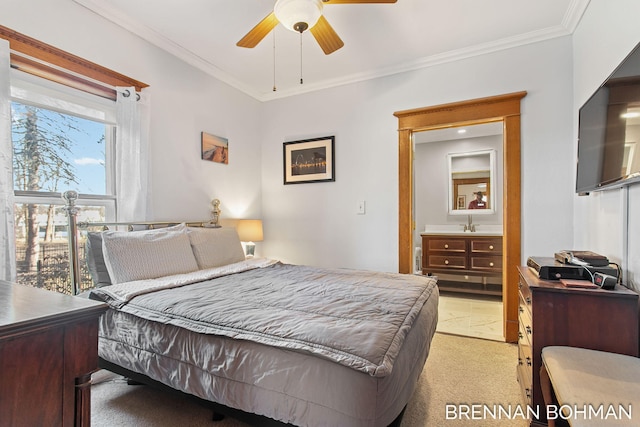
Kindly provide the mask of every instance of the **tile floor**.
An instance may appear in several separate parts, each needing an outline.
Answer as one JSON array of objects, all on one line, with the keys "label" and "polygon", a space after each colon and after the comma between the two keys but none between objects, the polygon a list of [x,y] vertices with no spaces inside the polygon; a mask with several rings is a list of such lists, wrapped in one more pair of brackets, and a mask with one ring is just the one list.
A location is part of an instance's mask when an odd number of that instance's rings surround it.
[{"label": "tile floor", "polygon": [[439,303],[439,315],[437,328],[438,332],[474,337],[504,342],[502,319],[503,313],[502,301],[497,297],[441,292]]}]

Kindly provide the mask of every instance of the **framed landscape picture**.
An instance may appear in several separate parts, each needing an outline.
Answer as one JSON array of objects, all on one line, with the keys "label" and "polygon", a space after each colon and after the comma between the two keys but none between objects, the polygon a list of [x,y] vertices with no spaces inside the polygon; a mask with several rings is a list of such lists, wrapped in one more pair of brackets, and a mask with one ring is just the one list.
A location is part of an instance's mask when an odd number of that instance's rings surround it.
[{"label": "framed landscape picture", "polygon": [[201,155],[203,160],[206,160],[219,163],[228,164],[229,159],[228,152],[228,141],[227,139],[203,132],[201,134]]},{"label": "framed landscape picture", "polygon": [[335,181],[335,165],[334,148],[335,136],[328,136],[319,138],[287,142],[283,143],[284,167],[284,184],[309,183]]}]

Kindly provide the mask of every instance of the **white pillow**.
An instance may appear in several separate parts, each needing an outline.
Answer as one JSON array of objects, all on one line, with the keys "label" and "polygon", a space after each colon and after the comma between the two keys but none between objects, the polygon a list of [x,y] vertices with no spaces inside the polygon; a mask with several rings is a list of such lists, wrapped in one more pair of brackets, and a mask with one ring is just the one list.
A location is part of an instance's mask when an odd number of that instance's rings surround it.
[{"label": "white pillow", "polygon": [[216,228],[204,228],[188,227],[188,233],[192,249],[200,269],[204,269],[217,267],[245,260],[244,252],[239,237],[235,228],[226,227]]},{"label": "white pillow", "polygon": [[187,228],[183,223],[176,226],[153,230],[125,232],[121,231],[107,231],[103,233],[103,252],[107,268],[113,284],[137,280],[150,279],[176,274],[192,272],[198,270],[198,265],[194,256],[187,233]]}]

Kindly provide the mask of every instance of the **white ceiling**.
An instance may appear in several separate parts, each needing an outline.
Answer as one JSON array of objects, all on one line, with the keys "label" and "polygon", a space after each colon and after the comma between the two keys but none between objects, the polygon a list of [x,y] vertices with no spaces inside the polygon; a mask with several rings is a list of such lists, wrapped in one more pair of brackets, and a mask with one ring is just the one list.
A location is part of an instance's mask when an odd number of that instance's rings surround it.
[{"label": "white ceiling", "polygon": [[[394,4],[325,4],[323,14],[344,42],[344,47],[330,55],[325,55],[308,32],[302,35],[302,73],[304,84],[300,84],[301,63],[299,34],[286,30],[280,24],[275,30],[275,68],[274,63],[274,37],[270,34],[254,49],[236,47],[236,42],[273,10],[274,0],[73,0],[204,71],[259,100],[268,100],[425,67],[519,45],[572,34],[590,0],[399,0]],[[274,68],[277,91],[273,92]]]}]

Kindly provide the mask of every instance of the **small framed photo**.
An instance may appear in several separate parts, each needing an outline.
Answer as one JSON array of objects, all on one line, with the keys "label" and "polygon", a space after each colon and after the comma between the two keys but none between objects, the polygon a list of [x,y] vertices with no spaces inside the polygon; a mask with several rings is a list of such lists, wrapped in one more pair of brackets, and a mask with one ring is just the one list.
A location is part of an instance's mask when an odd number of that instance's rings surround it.
[{"label": "small framed photo", "polygon": [[321,182],[335,181],[335,163],[334,148],[335,136],[328,136],[319,138],[287,142],[283,143],[284,167],[284,184],[310,183]]},{"label": "small framed photo", "polygon": [[228,152],[228,141],[227,139],[203,132],[201,134],[201,155],[203,160],[206,160],[219,163],[228,164],[229,157]]},{"label": "small framed photo", "polygon": [[466,202],[466,195],[459,195],[457,199],[457,209],[467,209]]}]

